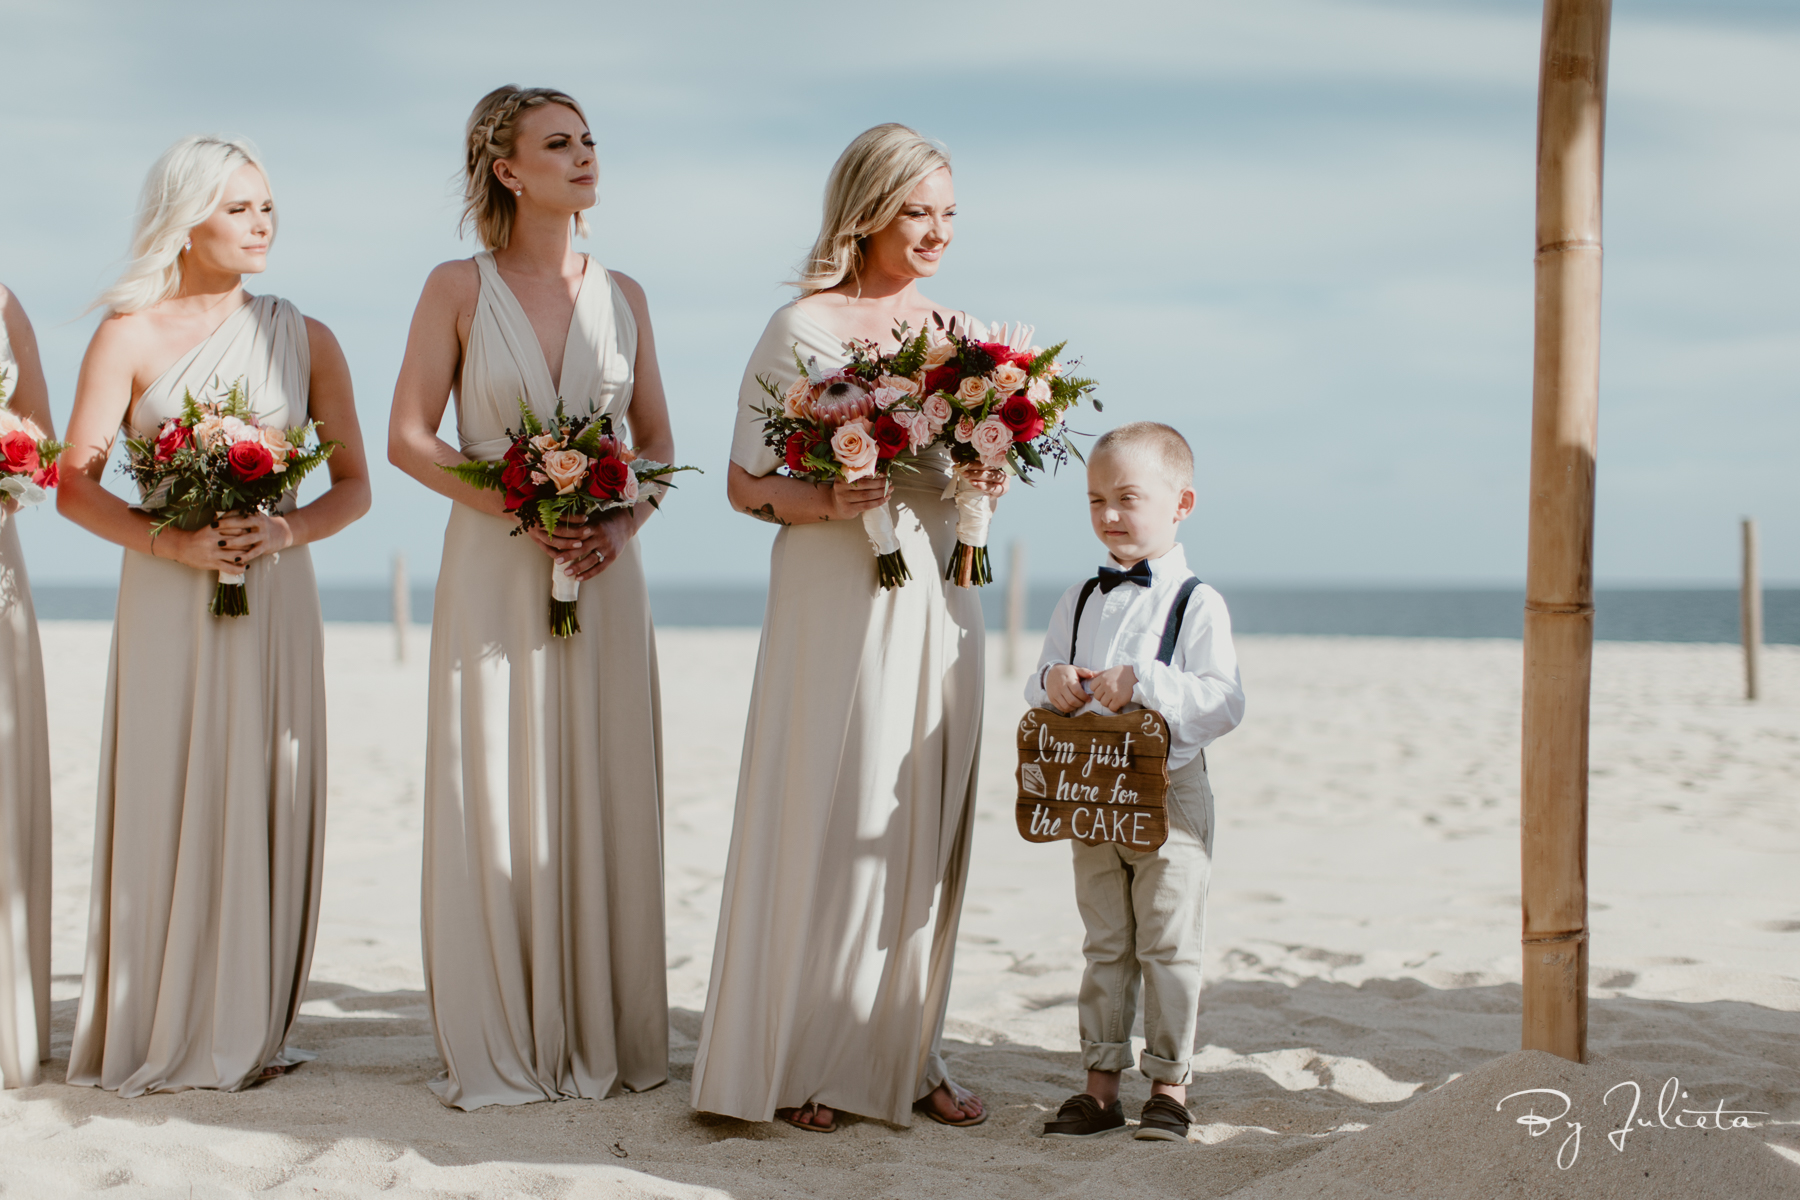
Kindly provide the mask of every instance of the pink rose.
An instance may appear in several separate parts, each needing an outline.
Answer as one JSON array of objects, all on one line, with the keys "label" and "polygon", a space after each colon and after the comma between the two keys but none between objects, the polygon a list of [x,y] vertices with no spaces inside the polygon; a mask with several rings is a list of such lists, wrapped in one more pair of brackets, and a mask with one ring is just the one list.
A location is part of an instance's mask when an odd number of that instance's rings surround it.
[{"label": "pink rose", "polygon": [[940,394],[933,394],[924,401],[921,407],[921,412],[931,424],[933,437],[940,431],[953,415],[953,411],[947,398]]},{"label": "pink rose", "polygon": [[261,441],[265,448],[269,450],[275,463],[274,470],[282,473],[286,468],[286,461],[292,452],[293,448],[287,437],[286,431],[270,427],[264,427],[261,431]]},{"label": "pink rose", "polygon": [[870,425],[866,418],[857,418],[839,427],[832,435],[831,444],[835,456],[844,469],[846,481],[853,481],[873,476],[879,455],[879,447],[870,430]]},{"label": "pink rose", "polygon": [[955,432],[955,439],[959,442],[967,443],[971,441],[975,428],[975,424],[971,418],[965,416],[959,420]]},{"label": "pink rose", "polygon": [[1052,391],[1047,379],[1043,377],[1030,380],[1026,387],[1025,394],[1032,403],[1040,409],[1049,404],[1052,398]]},{"label": "pink rose", "polygon": [[884,413],[896,403],[906,397],[908,393],[879,384],[870,394],[877,411]]},{"label": "pink rose", "polygon": [[997,467],[1003,463],[1014,439],[1012,430],[996,417],[989,417],[975,426],[969,440],[985,467]]}]

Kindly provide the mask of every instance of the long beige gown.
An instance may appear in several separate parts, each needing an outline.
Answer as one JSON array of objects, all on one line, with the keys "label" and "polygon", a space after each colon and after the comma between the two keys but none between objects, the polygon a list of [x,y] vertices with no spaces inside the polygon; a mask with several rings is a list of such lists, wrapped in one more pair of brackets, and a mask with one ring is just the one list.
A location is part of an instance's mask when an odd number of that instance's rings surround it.
[{"label": "long beige gown", "polygon": [[[663,910],[661,725],[654,637],[638,542],[632,539],[610,568],[580,584],[578,634],[553,639],[548,622],[551,561],[514,523],[457,503],[449,519],[434,602],[425,801],[423,936],[426,978],[437,1041],[446,1071],[431,1084],[443,1104],[464,1109],[563,1098],[597,1098],[655,1087],[668,1077],[668,1037]],[[485,252],[475,257],[481,284],[457,396],[459,445],[470,459],[500,459],[524,398],[541,417],[554,413],[558,393],[527,316]],[[610,412],[619,433],[632,398],[637,328],[627,301],[601,265],[589,259],[572,316],[560,380],[566,412]]]},{"label": "long beige gown", "polygon": [[[302,546],[254,559],[247,570],[248,616],[219,619],[207,611],[217,574],[128,550],[124,552],[101,744],[89,939],[68,1081],[134,1095],[199,1087],[236,1090],[256,1081],[265,1067],[293,1065],[314,1055],[285,1046],[302,1003],[318,918],[326,804],[326,726],[320,606],[309,554]],[[245,378],[252,407],[263,421],[289,427],[307,421],[310,355],[304,318],[290,302],[258,295],[150,386],[128,415],[127,432],[140,437],[180,410],[185,391],[204,396]]]},{"label": "long beige gown", "polygon": [[[899,589],[878,590],[873,554],[860,520],[785,527],[775,537],[766,612],[739,776],[737,802],[707,1004],[691,1088],[694,1108],[755,1121],[808,1102],[909,1126],[914,1103],[947,1079],[939,1049],[968,864],[982,715],[984,630],[977,594],[942,580],[954,542],[955,506],[942,498],[948,458],[920,477],[898,476],[891,505],[912,579]],[[749,407],[767,402],[755,376],[769,374],[783,390],[796,376],[793,348],[829,367],[846,361],[840,340],[793,304],[776,311],[745,373],[731,460],[757,476],[773,472],[780,460],[761,443],[761,420]]]},{"label": "long beige gown", "polygon": [[[38,1081],[39,1062],[49,1056],[49,984],[51,887],[50,780],[43,666],[29,583],[15,523],[19,516],[0,509],[0,1087],[30,1086]],[[18,368],[4,329],[0,326],[0,372],[5,372],[5,392],[10,395],[18,385]]]}]

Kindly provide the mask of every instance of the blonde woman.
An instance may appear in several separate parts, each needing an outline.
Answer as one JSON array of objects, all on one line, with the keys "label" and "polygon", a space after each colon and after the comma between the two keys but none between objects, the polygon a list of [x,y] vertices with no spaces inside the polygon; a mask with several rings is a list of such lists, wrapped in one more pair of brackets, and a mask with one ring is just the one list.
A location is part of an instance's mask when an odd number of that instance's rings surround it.
[{"label": "blonde woman", "polygon": [[[950,1081],[939,1050],[970,846],[983,698],[983,620],[975,592],[946,583],[930,564],[947,562],[955,541],[955,505],[942,498],[951,464],[942,452],[918,475],[824,487],[776,475],[780,460],[762,442],[760,374],[786,387],[795,379],[794,350],[828,368],[844,363],[846,339],[868,339],[893,350],[897,322],[916,330],[965,316],[920,294],[951,242],[955,201],[949,162],[941,150],[909,129],[890,123],[854,139],[831,171],[817,245],[798,285],[803,296],[774,314],[744,374],[727,484],[732,505],[777,526],[765,621],[740,770],[736,811],[710,986],[692,1085],[694,1107],[758,1122],[777,1117],[806,1130],[831,1132],[840,1110],[907,1126],[916,1110],[947,1124],[972,1125],[986,1118],[981,1100]],[[913,579],[891,591],[877,589],[861,512],[890,504]],[[994,498],[1006,489],[1000,472],[975,472],[971,482]]]},{"label": "blonde woman", "polygon": [[[49,1057],[50,908],[51,904],[50,780],[42,655],[24,560],[14,521],[19,507],[8,497],[0,500],[0,1087],[30,1086],[38,1081],[39,1062]],[[0,285],[0,394],[6,397],[0,433],[31,432],[25,421],[50,438],[54,436],[47,392],[31,324],[13,294]]]},{"label": "blonde woman", "polygon": [[[439,265],[428,278],[415,314],[390,416],[389,458],[419,482],[453,500],[437,583],[431,647],[422,917],[426,983],[444,1073],[431,1084],[443,1104],[463,1109],[646,1090],[666,1081],[668,1065],[663,917],[661,733],[654,638],[637,534],[655,509],[649,500],[581,525],[516,537],[500,493],[473,489],[441,468],[454,463],[502,458],[522,400],[537,413],[608,414],[643,455],[672,463],[674,448],[644,293],[634,281],[575,251],[571,239],[598,198],[594,141],[578,102],[557,90],[507,85],[480,100],[466,125],[466,216],[485,248],[473,258]],[[552,638],[547,611],[553,560],[580,580],[577,634]],[[452,394],[456,404],[457,446],[436,434]]]},{"label": "blonde woman", "polygon": [[[276,231],[276,207],[262,163],[246,142],[199,136],[181,139],[154,164],[144,189],[129,263],[119,282],[96,302],[107,310],[81,366],[58,492],[61,513],[124,550],[102,738],[87,956],[67,1081],[133,1095],[190,1088],[241,1089],[313,1056],[286,1044],[302,1003],[318,918],[326,795],[326,738],[319,602],[307,545],[342,529],[369,508],[369,485],[347,363],[330,331],[285,300],[247,292],[242,277],[262,272]],[[207,396],[241,378],[260,421],[289,427],[317,419],[322,437],[343,443],[329,461],[330,485],[316,500],[269,515],[220,518],[208,528],[153,532],[151,519],[101,486],[116,434],[144,437],[181,410],[184,395]],[[250,614],[226,619],[207,612],[218,571],[244,572]]]}]

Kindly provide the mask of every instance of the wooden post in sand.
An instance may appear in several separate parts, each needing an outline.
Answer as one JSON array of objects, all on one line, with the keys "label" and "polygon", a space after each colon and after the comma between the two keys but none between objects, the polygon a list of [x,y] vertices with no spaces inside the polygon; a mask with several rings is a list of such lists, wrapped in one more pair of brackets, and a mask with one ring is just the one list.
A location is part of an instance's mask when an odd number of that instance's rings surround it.
[{"label": "wooden post in sand", "polygon": [[1006,674],[1010,677],[1018,674],[1020,644],[1026,613],[1025,549],[1022,542],[1015,540],[1010,547],[1009,574],[1007,588],[1007,603],[1005,665]]},{"label": "wooden post in sand", "polygon": [[393,559],[391,610],[394,625],[396,662],[405,663],[407,626],[410,622],[410,600],[404,554],[396,553]]},{"label": "wooden post in sand", "polygon": [[1588,975],[1586,850],[1589,697],[1593,632],[1592,553],[1599,364],[1603,136],[1610,0],[1546,0],[1540,71],[1537,182],[1535,338],[1527,596],[1525,605],[1521,821],[1523,1004],[1522,1046],[1585,1061]]},{"label": "wooden post in sand", "polygon": [[1763,635],[1763,600],[1760,579],[1756,522],[1752,518],[1743,518],[1742,523],[1742,575],[1740,601],[1740,621],[1745,663],[1745,698],[1750,701],[1759,699],[1759,661]]}]

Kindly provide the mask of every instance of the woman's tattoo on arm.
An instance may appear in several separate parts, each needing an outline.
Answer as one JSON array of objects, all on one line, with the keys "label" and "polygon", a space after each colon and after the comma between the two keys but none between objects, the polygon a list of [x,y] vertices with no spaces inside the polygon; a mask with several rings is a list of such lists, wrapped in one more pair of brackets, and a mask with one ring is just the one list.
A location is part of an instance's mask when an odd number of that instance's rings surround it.
[{"label": "woman's tattoo on arm", "polygon": [[747,514],[759,520],[782,526],[790,524],[775,513],[772,503],[766,503],[759,508],[746,506],[743,511]]}]

